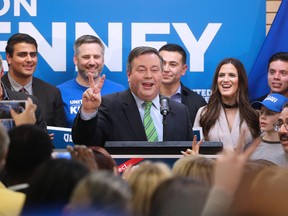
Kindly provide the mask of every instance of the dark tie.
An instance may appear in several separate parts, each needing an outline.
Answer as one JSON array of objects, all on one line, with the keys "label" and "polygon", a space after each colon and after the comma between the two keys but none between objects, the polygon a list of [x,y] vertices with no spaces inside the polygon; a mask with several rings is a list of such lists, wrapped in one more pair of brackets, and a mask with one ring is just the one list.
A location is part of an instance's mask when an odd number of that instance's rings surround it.
[{"label": "dark tie", "polygon": [[18,91],[26,94],[28,94],[28,91],[23,87]]},{"label": "dark tie", "polygon": [[150,101],[144,103],[145,107],[144,117],[143,122],[145,130],[146,135],[148,142],[154,142],[158,141],[158,137],[156,129],[152,118],[150,114],[151,110],[152,102]]}]

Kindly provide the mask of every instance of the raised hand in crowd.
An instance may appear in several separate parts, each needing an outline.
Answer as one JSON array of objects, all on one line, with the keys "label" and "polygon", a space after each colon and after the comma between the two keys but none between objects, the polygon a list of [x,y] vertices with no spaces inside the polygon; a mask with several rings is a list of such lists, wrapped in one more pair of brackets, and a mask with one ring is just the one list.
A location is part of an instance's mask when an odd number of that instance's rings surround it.
[{"label": "raised hand in crowd", "polygon": [[11,115],[15,122],[15,125],[18,126],[24,124],[35,124],[36,122],[36,118],[35,113],[37,106],[37,105],[33,103],[32,99],[29,97],[28,97],[25,103],[25,110],[21,113],[16,113],[12,108],[10,111]]},{"label": "raised hand in crowd", "polygon": [[93,79],[93,74],[89,73],[88,75],[89,79],[89,88],[83,93],[82,98],[82,108],[84,112],[88,113],[92,113],[96,111],[101,104],[101,90],[103,86],[106,76],[104,75],[101,76],[99,81],[98,84],[95,85]]},{"label": "raised hand in crowd", "polygon": [[[236,190],[237,190],[244,172],[244,168],[249,158],[253,152],[261,142],[261,138],[259,137],[254,139],[252,143],[243,152],[244,140],[240,140],[235,150],[228,149],[224,149],[217,159],[214,174],[214,184],[211,191],[205,206],[202,216],[215,215],[223,215],[227,214],[231,203],[233,200]],[[240,137],[244,137],[242,132]]]},{"label": "raised hand in crowd", "polygon": [[201,141],[197,142],[197,137],[198,136],[194,135],[192,143],[192,149],[187,149],[185,152],[183,151],[180,152],[185,156],[192,155],[198,155],[199,153],[200,146],[203,142],[203,140],[199,140]]},{"label": "raised hand in crowd", "polygon": [[76,160],[84,164],[90,171],[94,171],[98,169],[97,162],[96,164],[95,157],[92,150],[84,145],[74,145],[74,147],[73,147],[69,145],[67,147],[67,151],[70,153],[73,160]]}]

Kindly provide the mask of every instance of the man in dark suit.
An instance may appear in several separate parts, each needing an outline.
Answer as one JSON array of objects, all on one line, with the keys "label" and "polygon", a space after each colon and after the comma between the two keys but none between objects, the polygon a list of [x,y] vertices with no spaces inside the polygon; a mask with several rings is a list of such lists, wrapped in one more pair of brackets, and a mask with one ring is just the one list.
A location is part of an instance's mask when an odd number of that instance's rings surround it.
[{"label": "man in dark suit", "polygon": [[33,77],[36,67],[38,61],[37,44],[36,40],[28,34],[17,33],[10,37],[7,42],[6,51],[6,59],[8,63],[9,68],[8,73],[3,76],[2,81],[5,86],[9,89],[15,91],[21,91],[34,96],[38,99],[39,106],[46,122],[48,126],[53,126],[66,127],[67,125],[60,90],[54,86],[49,84],[38,78]]},{"label": "man in dark suit", "polygon": [[127,65],[127,72],[129,85],[129,89],[125,91],[119,92],[101,97],[101,90],[106,76],[104,74],[97,85],[93,84],[92,74],[89,74],[90,86],[83,94],[82,99],[82,106],[75,119],[72,131],[73,142],[79,144],[104,146],[105,141],[146,141],[150,139],[146,129],[147,125],[144,128],[145,114],[148,108],[143,107],[145,102],[152,102],[151,113],[152,123],[155,127],[157,135],[156,141],[161,141],[165,140],[170,141],[192,141],[193,131],[187,107],[180,103],[170,101],[170,111],[166,118],[167,122],[167,136],[163,138],[163,130],[162,117],[160,113],[160,87],[162,80],[163,61],[161,57],[156,49],[149,47],[136,47],[129,54]]},{"label": "man in dark suit", "polygon": [[[2,85],[1,79],[4,73],[4,71],[2,63],[2,58],[0,55],[0,101],[5,100],[27,100],[28,96],[29,97],[32,99],[33,103],[37,105],[37,100],[36,98],[30,95],[19,92],[12,91],[8,89],[7,90],[3,84]],[[43,118],[41,111],[38,106],[37,107],[35,113],[36,118],[36,122],[35,124],[39,126],[41,128],[46,132],[47,130],[46,126],[47,127],[46,123]]]},{"label": "man in dark suit", "polygon": [[186,105],[189,111],[191,122],[193,126],[198,109],[203,106],[207,104],[203,97],[191,90],[185,86],[180,81],[181,77],[185,75],[188,68],[186,61],[187,55],[184,49],[180,46],[176,44],[166,44],[159,49],[159,53],[163,59],[163,77],[162,84],[160,89],[161,95],[163,95],[170,98],[170,99]]}]

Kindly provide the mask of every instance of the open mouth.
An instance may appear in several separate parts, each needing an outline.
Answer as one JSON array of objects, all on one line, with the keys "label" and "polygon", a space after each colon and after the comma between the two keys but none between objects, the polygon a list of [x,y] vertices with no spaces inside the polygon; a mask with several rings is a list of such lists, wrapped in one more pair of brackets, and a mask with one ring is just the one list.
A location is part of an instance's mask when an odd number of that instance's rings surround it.
[{"label": "open mouth", "polygon": [[142,84],[144,88],[151,88],[153,85],[153,83],[144,83]]}]

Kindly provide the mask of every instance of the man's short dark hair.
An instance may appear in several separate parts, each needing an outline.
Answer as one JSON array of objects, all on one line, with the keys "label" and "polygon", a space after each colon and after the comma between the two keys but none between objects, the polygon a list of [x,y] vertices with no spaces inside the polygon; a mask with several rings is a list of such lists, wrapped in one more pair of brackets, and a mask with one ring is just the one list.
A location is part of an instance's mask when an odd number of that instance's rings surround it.
[{"label": "man's short dark hair", "polygon": [[185,64],[186,64],[187,55],[185,51],[180,45],[176,44],[167,44],[163,46],[159,49],[159,52],[162,51],[174,52],[178,52],[182,57],[182,63]]},{"label": "man's short dark hair", "polygon": [[23,43],[23,42],[28,44],[32,44],[36,47],[36,51],[38,47],[36,40],[31,36],[27,34],[23,33],[17,33],[13,35],[8,39],[7,44],[5,49],[7,54],[12,57],[13,55],[14,49],[14,45],[18,43]]},{"label": "man's short dark hair", "polygon": [[274,54],[270,57],[268,64],[268,69],[270,66],[271,62],[279,60],[281,61],[288,62],[288,52],[278,52]]}]

